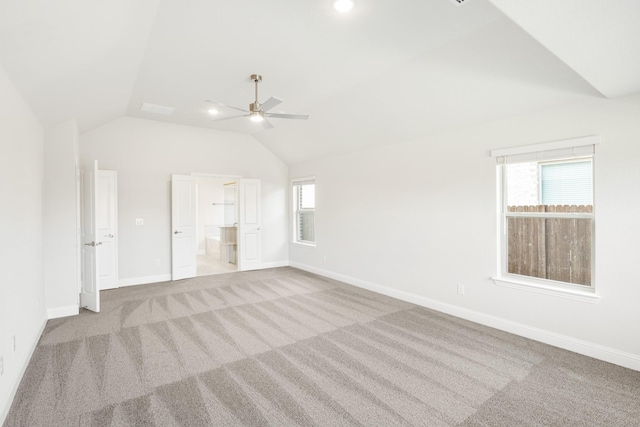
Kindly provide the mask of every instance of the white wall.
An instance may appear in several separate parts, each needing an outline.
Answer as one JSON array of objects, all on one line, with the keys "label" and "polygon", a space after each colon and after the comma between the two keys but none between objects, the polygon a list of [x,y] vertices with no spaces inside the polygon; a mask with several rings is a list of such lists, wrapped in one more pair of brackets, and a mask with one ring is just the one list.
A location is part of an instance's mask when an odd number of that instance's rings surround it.
[{"label": "white wall", "polygon": [[[170,174],[211,173],[226,175],[240,175],[246,178],[260,178],[262,182],[262,249],[263,263],[270,265],[288,262],[287,229],[287,166],[249,135],[240,134],[125,117],[82,135],[80,144],[81,162],[85,165],[97,158],[101,169],[117,170],[118,176],[119,275],[121,283],[132,284],[156,279],[165,281],[170,272]],[[135,226],[135,218],[144,218],[144,226]],[[158,258],[161,265],[155,266]]]},{"label": "white wall", "polygon": [[46,306],[49,319],[77,314],[79,310],[78,301],[79,280],[78,263],[78,204],[76,179],[77,171],[79,136],[76,120],[73,119],[47,129],[45,133],[44,156],[44,269],[44,280],[46,292]]},{"label": "white wall", "polygon": [[[639,97],[617,100],[595,99],[587,103],[495,122],[424,139],[290,166],[290,178],[313,175],[316,179],[316,249],[290,243],[291,264],[436,307],[443,310],[628,366],[640,369],[640,298],[638,248],[640,237],[640,109]],[[595,304],[497,286],[489,279],[497,273],[496,202],[496,168],[488,150],[576,137],[601,134],[602,142],[597,148],[595,161],[596,223],[596,289],[602,300]],[[466,286],[465,296],[457,295],[456,284]]]},{"label": "white wall", "polygon": [[[4,420],[17,387],[46,321],[44,304],[42,227],[43,161],[43,129],[0,65],[0,195],[2,199],[0,209],[0,271],[2,275],[0,283],[0,355],[3,359],[4,374],[0,378],[0,425]],[[14,335],[16,339],[16,352],[12,351]]]}]

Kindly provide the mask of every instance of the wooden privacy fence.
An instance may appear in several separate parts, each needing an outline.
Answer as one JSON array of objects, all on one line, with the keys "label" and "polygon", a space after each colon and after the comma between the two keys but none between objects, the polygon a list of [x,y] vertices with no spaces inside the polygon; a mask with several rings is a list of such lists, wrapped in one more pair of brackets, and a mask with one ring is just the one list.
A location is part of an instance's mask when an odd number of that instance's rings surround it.
[{"label": "wooden privacy fence", "polygon": [[[554,280],[576,284],[591,286],[592,240],[592,218],[551,218],[507,217],[508,247],[508,273]],[[592,213],[593,209],[592,205],[536,205],[534,206],[508,206],[508,212],[549,212]]]}]

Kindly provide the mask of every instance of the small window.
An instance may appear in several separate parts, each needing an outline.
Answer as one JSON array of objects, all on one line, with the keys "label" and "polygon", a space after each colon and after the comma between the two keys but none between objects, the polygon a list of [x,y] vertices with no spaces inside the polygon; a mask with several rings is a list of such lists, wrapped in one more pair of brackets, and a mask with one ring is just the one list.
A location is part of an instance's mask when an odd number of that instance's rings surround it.
[{"label": "small window", "polygon": [[300,243],[311,244],[315,244],[315,180],[312,178],[307,178],[293,181],[294,221],[294,241]]},{"label": "small window", "polygon": [[593,289],[594,245],[594,235],[595,225],[593,187],[593,160],[594,150],[593,141],[589,144],[570,146],[569,141],[532,146],[513,149],[497,150],[492,153],[498,160],[502,206],[500,210],[501,274],[503,278],[519,276],[535,283],[572,288]]}]

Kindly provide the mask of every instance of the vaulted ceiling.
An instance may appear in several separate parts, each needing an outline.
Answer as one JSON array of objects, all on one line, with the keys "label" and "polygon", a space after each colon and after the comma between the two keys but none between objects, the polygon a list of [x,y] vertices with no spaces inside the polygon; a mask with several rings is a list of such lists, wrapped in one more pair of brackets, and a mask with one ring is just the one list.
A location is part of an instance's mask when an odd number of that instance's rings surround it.
[{"label": "vaulted ceiling", "polygon": [[[83,133],[124,115],[250,134],[288,163],[413,139],[473,124],[573,103],[596,97],[619,97],[640,92],[640,2],[620,0],[466,0],[459,6],[455,0],[358,0],[349,15],[333,11],[330,0],[186,0],[111,0],[104,2],[81,0],[0,0],[0,62],[45,128],[75,116]],[[260,101],[274,95],[285,100],[272,111],[311,114],[309,121],[271,119],[275,128],[266,130],[244,118],[213,122],[207,112],[206,98],[247,109],[255,94],[250,74],[261,73]],[[173,107],[174,114],[167,116],[139,111],[143,102]],[[219,118],[239,113],[235,110],[220,108]]]}]

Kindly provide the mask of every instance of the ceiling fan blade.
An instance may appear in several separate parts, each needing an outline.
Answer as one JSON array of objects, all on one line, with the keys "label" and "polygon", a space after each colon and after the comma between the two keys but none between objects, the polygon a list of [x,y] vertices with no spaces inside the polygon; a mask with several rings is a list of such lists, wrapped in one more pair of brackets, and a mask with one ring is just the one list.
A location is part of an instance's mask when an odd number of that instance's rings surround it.
[{"label": "ceiling fan blade", "polygon": [[207,102],[215,104],[223,107],[232,109],[248,113],[249,111],[244,109],[232,106],[227,105],[216,101],[210,100],[204,100]]},{"label": "ceiling fan blade", "polygon": [[270,97],[266,102],[261,105],[263,112],[265,112],[271,109],[282,102],[282,100],[278,98],[274,97]]},{"label": "ceiling fan blade", "polygon": [[276,113],[275,113],[265,113],[265,116],[268,117],[281,118],[288,119],[292,119],[307,120],[309,117],[309,115],[301,114]]},{"label": "ceiling fan blade", "polygon": [[236,116],[221,117],[223,118],[214,119],[210,119],[210,121],[216,122],[218,121],[222,121],[231,119],[243,117],[247,117],[249,115],[234,115]]},{"label": "ceiling fan blade", "polygon": [[272,123],[265,118],[261,123],[262,127],[265,129],[270,129],[274,127]]}]

